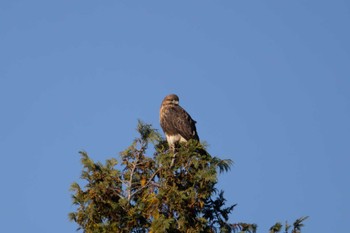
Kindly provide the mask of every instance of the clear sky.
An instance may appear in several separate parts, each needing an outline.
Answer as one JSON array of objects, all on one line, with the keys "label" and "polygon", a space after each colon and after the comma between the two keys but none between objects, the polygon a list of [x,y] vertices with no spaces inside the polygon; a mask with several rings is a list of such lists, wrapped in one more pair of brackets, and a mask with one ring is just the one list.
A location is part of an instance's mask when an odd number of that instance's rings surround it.
[{"label": "clear sky", "polygon": [[259,232],[268,232],[269,227],[277,221],[292,221],[301,216],[310,215],[303,232],[345,232],[350,222],[350,122],[350,3],[346,0],[324,1],[306,0],[252,1],[233,0],[213,1],[204,0],[184,1],[47,1],[1,0],[0,5],[0,152],[1,158],[0,181],[0,218],[1,232],[22,233],[51,233],[74,232],[78,226],[68,221],[68,212],[75,210],[71,203],[69,188],[71,183],[79,180],[81,169],[79,150],[86,150],[97,162],[115,156],[132,142],[136,134],[137,119],[141,119],[159,129],[159,105],[166,94],[175,93],[180,96],[180,103],[198,123],[197,127],[200,138],[209,143],[209,152],[222,158],[231,158],[235,163],[230,172],[220,176],[219,187],[224,190],[229,204],[239,203],[231,217],[232,222],[244,221],[259,224]]}]

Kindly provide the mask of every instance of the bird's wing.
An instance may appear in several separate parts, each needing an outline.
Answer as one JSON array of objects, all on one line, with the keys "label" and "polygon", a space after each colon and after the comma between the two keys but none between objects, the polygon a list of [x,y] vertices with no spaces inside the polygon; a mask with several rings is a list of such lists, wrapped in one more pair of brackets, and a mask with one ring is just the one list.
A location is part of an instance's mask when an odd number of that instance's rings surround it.
[{"label": "bird's wing", "polygon": [[161,125],[165,132],[171,135],[174,134],[180,134],[183,138],[187,140],[194,139],[199,141],[199,138],[196,129],[196,125],[195,127],[196,122],[191,117],[182,107],[178,106],[175,106],[167,108],[164,111],[163,119],[161,121]]}]

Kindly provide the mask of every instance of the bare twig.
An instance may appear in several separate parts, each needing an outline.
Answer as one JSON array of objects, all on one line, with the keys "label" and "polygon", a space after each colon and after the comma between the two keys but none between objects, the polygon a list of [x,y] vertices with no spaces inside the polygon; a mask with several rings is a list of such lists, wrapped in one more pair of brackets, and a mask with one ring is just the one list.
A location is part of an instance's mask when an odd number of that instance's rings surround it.
[{"label": "bare twig", "polygon": [[160,169],[159,167],[158,170],[154,172],[145,185],[141,187],[133,193],[132,194],[131,196],[133,196],[137,194],[137,193],[141,191],[147,187],[148,187],[148,186],[153,180],[155,176],[159,173]]}]

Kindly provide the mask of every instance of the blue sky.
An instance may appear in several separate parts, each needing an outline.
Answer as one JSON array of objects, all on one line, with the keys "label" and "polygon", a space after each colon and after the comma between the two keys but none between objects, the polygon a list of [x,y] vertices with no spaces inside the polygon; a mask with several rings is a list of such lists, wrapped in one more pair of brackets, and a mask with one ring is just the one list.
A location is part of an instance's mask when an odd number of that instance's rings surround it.
[{"label": "blue sky", "polygon": [[260,232],[266,232],[275,221],[292,221],[301,216],[309,215],[304,232],[344,232],[350,220],[349,146],[350,132],[350,30],[350,3],[344,0],[326,1],[132,1],[37,1],[1,0],[0,5],[0,142],[1,165],[0,220],[2,232],[54,233],[75,232],[77,225],[68,221],[67,213],[75,209],[71,204],[69,185],[79,179],[81,168],[78,151],[85,150],[98,162],[116,156],[131,143],[136,134],[137,119],[141,119],[159,129],[158,114],[160,103],[165,95],[176,92],[180,97],[180,103],[197,122],[199,137],[210,145],[209,152],[220,157],[233,159],[235,163],[230,172],[220,176],[219,187],[224,190],[228,203],[239,203],[231,217],[232,222],[244,221],[258,223]]}]

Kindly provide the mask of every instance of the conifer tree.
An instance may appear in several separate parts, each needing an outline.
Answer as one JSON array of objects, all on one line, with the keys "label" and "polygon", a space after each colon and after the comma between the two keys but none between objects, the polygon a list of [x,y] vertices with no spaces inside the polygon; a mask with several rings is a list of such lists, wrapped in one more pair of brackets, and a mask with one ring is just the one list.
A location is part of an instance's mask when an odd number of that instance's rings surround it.
[{"label": "conifer tree", "polygon": [[[114,158],[107,160],[105,164],[93,162],[86,152],[80,152],[83,169],[81,177],[85,182],[80,185],[76,182],[71,185],[73,204],[77,206],[76,211],[69,214],[70,219],[79,225],[78,230],[88,233],[111,233],[115,232],[156,233],[162,233],[231,232],[256,232],[257,225],[253,224],[241,223],[232,224],[228,223],[229,215],[236,205],[225,206],[226,202],[223,191],[217,190],[215,186],[218,181],[218,172],[227,172],[230,168],[232,160],[222,160],[207,153],[204,146],[196,141],[190,141],[178,147],[175,154],[168,149],[167,143],[163,140],[158,132],[149,125],[139,122],[137,129],[140,135],[128,148],[121,153],[121,164],[117,165],[118,161]],[[293,230],[286,222],[284,232],[299,233],[303,221],[307,218],[302,218],[295,221]],[[280,232],[283,224],[277,223],[270,228],[270,233]],[[149,144],[154,146],[153,155],[149,155]]]}]

